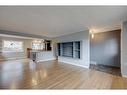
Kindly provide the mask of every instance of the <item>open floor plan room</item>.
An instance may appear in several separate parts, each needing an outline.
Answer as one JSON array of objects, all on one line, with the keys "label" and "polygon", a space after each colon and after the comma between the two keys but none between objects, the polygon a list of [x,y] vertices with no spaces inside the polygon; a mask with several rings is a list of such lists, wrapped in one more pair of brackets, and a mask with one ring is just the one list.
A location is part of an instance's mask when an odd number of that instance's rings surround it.
[{"label": "open floor plan room", "polygon": [[127,89],[127,6],[0,6],[0,89]]}]

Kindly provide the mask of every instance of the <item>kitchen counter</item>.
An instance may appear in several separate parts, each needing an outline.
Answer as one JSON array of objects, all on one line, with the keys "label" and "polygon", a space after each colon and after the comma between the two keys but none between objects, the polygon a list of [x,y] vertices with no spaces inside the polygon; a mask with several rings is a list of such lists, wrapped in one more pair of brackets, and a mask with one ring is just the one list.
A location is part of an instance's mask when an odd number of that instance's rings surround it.
[{"label": "kitchen counter", "polygon": [[53,52],[54,51],[40,51],[32,50],[30,53],[30,59],[32,59],[32,60],[37,62],[44,61],[55,60],[55,58]]}]

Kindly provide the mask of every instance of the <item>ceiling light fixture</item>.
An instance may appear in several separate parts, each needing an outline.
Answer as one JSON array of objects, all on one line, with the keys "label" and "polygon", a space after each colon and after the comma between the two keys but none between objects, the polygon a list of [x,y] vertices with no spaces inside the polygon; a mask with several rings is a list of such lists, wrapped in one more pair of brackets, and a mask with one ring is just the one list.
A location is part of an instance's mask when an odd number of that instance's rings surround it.
[{"label": "ceiling light fixture", "polygon": [[92,40],[94,37],[94,33],[92,33],[91,36]]},{"label": "ceiling light fixture", "polygon": [[90,30],[91,37],[93,40],[94,36],[93,30]]}]

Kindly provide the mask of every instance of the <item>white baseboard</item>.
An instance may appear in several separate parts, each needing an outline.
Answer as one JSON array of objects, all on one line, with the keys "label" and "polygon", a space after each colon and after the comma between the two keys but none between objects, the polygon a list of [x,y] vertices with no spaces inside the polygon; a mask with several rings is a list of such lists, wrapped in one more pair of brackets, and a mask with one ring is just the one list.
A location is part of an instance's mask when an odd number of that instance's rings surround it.
[{"label": "white baseboard", "polygon": [[17,58],[12,58],[0,59],[0,61],[4,61],[13,60],[20,59],[24,59],[28,57],[15,57]]},{"label": "white baseboard", "polygon": [[36,62],[42,62],[47,61],[56,60],[56,58],[51,58],[53,59],[49,59],[39,60]]},{"label": "white baseboard", "polygon": [[88,69],[89,69],[89,66],[87,66],[79,64],[74,64],[70,62],[67,62],[59,60],[57,61],[62,62],[64,63],[73,65],[81,67]]},{"label": "white baseboard", "polygon": [[125,73],[121,71],[121,76],[125,78],[127,78],[127,75]]},{"label": "white baseboard", "polygon": [[122,77],[127,78],[127,76],[126,75],[122,75]]}]

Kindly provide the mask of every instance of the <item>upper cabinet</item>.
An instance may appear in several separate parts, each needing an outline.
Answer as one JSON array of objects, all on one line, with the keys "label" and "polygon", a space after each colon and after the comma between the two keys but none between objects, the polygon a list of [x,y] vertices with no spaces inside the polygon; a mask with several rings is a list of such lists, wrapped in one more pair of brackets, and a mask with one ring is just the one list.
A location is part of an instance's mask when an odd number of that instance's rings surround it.
[{"label": "upper cabinet", "polygon": [[45,40],[45,50],[49,51],[52,50],[51,44],[51,40]]}]

